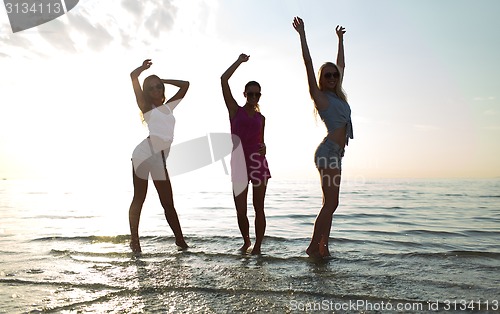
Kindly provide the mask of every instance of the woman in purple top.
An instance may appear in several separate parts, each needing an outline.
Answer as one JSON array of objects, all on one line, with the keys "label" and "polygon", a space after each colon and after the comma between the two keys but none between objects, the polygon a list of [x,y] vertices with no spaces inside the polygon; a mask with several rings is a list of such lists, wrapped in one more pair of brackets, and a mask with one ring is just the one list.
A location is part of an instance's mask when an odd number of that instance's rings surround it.
[{"label": "woman in purple top", "polygon": [[[266,222],[264,210],[264,202],[267,184],[267,180],[271,177],[265,156],[266,152],[266,147],[264,143],[264,134],[265,118],[260,112],[258,103],[261,95],[261,88],[258,82],[251,81],[246,84],[243,95],[247,98],[244,106],[240,107],[232,95],[228,81],[240,64],[249,60],[249,55],[241,54],[238,58],[224,73],[221,77],[222,90],[225,103],[228,110],[231,126],[231,133],[236,135],[233,139],[239,140],[243,148],[244,160],[238,161],[236,154],[233,154],[231,162],[232,168],[233,194],[237,215],[238,223],[244,242],[240,250],[245,253],[251,244],[249,233],[249,222],[247,216],[247,204],[248,184],[250,180],[253,185],[253,204],[255,212],[255,225],[256,239],[251,254],[260,254],[266,226]],[[245,189],[235,189],[233,185],[238,184],[244,183]],[[244,191],[236,195],[236,190]],[[240,143],[234,143],[235,147]]]},{"label": "woman in purple top", "polygon": [[315,157],[316,166],[320,174],[323,196],[323,205],[315,221],[312,239],[306,251],[309,256],[322,258],[330,256],[328,245],[333,215],[338,206],[341,178],[341,162],[348,139],[353,137],[351,118],[351,111],[342,87],[342,82],[345,66],[343,40],[345,29],[339,25],[335,28],[339,40],[338,44],[337,63],[327,62],[320,68],[318,82],[316,79],[311,58],[307,44],[303,19],[295,16],[293,26],[300,36],[301,47],[307,75],[310,95],[314,103],[315,108],[326,126],[328,133],[316,150]]}]

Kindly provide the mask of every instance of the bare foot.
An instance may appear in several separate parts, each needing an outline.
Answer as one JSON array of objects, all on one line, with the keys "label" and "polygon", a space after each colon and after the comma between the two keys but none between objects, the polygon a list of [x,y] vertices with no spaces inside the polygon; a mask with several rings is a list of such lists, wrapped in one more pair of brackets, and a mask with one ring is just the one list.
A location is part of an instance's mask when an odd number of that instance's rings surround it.
[{"label": "bare foot", "polygon": [[328,245],[325,241],[326,240],[322,239],[319,244],[319,253],[322,258],[329,257],[331,256],[329,252]]},{"label": "bare foot", "polygon": [[258,247],[254,247],[251,252],[251,255],[261,255],[261,251],[260,247],[256,248]]},{"label": "bare foot", "polygon": [[183,239],[179,241],[174,242],[176,243],[175,244],[183,250],[187,249],[189,247],[186,242]]},{"label": "bare foot", "polygon": [[251,243],[249,242],[245,242],[239,250],[241,253],[246,254],[248,249],[251,245]]},{"label": "bare foot", "polygon": [[322,258],[321,254],[320,253],[318,247],[314,248],[310,245],[306,250],[306,254],[307,253],[309,257],[316,258]]},{"label": "bare foot", "polygon": [[143,251],[141,251],[141,247],[138,239],[136,240],[131,240],[130,243],[130,247],[133,253],[135,254],[139,254]]}]

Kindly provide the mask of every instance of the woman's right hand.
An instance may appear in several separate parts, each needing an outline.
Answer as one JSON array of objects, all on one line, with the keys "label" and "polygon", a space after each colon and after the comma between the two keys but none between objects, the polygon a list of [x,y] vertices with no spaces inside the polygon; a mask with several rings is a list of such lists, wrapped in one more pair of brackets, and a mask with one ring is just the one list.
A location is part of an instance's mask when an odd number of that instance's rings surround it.
[{"label": "woman's right hand", "polygon": [[151,59],[147,59],[143,61],[142,66],[141,66],[143,70],[145,70],[149,69],[152,64]]},{"label": "woman's right hand", "polygon": [[305,29],[303,20],[299,17],[297,16],[296,18],[295,16],[292,24],[294,28],[299,34],[303,34],[305,33]]},{"label": "woman's right hand", "polygon": [[336,31],[336,33],[339,39],[341,40],[343,39],[343,35],[344,35],[346,31],[345,32],[345,28],[339,25],[337,25],[335,29]]},{"label": "woman's right hand", "polygon": [[241,62],[246,62],[248,61],[250,56],[242,53],[238,58],[238,61]]},{"label": "woman's right hand", "polygon": [[130,75],[131,75],[132,79],[137,79],[142,72],[148,69],[149,69],[152,64],[151,59],[147,59],[143,61],[142,65],[132,71]]}]

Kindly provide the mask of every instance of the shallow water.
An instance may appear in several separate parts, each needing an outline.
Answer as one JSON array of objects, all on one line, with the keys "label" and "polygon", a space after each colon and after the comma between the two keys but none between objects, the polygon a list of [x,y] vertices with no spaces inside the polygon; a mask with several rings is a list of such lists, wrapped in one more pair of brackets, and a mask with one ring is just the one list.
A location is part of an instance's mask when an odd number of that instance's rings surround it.
[{"label": "shallow water", "polygon": [[[141,220],[141,240],[143,255],[136,257],[129,253],[127,211],[132,192],[128,186],[93,193],[92,197],[72,186],[54,189],[44,182],[0,180],[0,312],[141,312],[268,312],[333,311],[343,313],[427,312],[436,309],[440,312],[476,312],[481,305],[481,312],[499,313],[500,252],[500,180],[382,180],[367,182],[344,182],[341,194],[341,204],[334,217],[330,250],[333,257],[322,262],[308,258],[304,251],[308,244],[316,215],[321,204],[321,193],[316,181],[271,181],[266,200],[267,229],[262,256],[241,255],[237,250],[241,244],[230,192],[224,187],[212,187],[204,192],[180,191],[173,182],[176,203],[184,233],[190,248],[186,251],[178,251],[155,194],[148,196]],[[254,216],[249,208],[250,220]]]}]

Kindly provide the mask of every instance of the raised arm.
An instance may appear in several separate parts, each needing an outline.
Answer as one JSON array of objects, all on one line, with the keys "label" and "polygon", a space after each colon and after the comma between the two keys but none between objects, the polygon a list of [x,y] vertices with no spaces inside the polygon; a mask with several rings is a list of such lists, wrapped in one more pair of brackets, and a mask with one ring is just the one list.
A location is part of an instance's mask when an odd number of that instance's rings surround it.
[{"label": "raised arm", "polygon": [[344,33],[346,32],[344,27],[337,25],[336,29],[336,33],[339,41],[338,44],[337,63],[336,61],[337,66],[341,69],[342,73],[342,79],[344,75],[345,63],[344,51],[343,38]]},{"label": "raised arm", "polygon": [[300,38],[302,53],[306,69],[309,91],[310,95],[318,109],[321,109],[323,102],[326,108],[326,97],[321,91],[318,86],[315,75],[312,61],[306,39],[305,29],[303,20],[299,17],[295,17],[292,24],[295,29],[298,33]]},{"label": "raised arm", "polygon": [[170,108],[173,112],[173,110],[185,96],[190,85],[191,84],[187,81],[178,80],[166,79],[162,79],[162,83],[167,84],[173,85],[179,87],[179,89],[176,94],[167,101],[167,104]]},{"label": "raised arm", "polygon": [[224,72],[221,77],[221,84],[223,96],[225,103],[229,113],[231,119],[236,113],[238,109],[238,105],[232,94],[229,84],[229,79],[237,69],[241,63],[248,61],[250,56],[241,53],[237,60]]},{"label": "raised arm", "polygon": [[146,59],[141,66],[132,71],[130,75],[131,77],[133,88],[138,106],[143,113],[147,112],[149,110],[146,106],[145,100],[143,94],[143,92],[138,79],[139,75],[145,70],[149,69],[149,68],[152,64],[151,59]]}]

